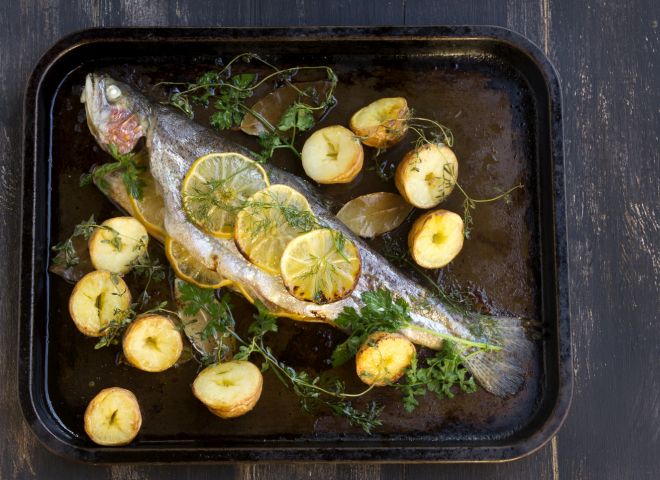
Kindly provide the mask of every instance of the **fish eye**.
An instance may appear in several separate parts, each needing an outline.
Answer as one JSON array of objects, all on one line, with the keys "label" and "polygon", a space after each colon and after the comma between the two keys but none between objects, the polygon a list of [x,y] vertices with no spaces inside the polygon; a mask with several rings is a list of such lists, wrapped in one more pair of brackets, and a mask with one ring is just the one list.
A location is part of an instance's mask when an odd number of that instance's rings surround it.
[{"label": "fish eye", "polygon": [[114,85],[108,85],[105,90],[107,100],[111,102],[113,102],[120,98],[122,94],[121,90],[116,86]]}]

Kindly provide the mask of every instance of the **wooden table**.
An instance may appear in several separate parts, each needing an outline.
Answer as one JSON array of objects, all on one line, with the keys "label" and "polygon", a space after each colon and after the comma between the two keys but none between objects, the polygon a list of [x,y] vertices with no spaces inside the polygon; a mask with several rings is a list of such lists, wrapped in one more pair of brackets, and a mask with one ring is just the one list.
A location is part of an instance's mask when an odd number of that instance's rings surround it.
[{"label": "wooden table", "polygon": [[[0,259],[0,285],[6,287],[0,297],[0,478],[222,478],[317,478],[333,476],[351,478],[438,478],[603,479],[660,478],[660,241],[660,27],[660,7],[655,0],[606,1],[542,0],[522,2],[511,0],[355,0],[261,1],[125,0],[8,0],[0,4]],[[336,465],[332,464],[176,466],[93,466],[74,463],[54,456],[40,445],[23,420],[18,403],[16,372],[18,291],[16,280],[19,267],[20,232],[22,94],[27,78],[39,55],[60,37],[75,30],[95,26],[169,25],[174,26],[367,25],[483,24],[504,26],[523,34],[542,48],[556,66],[562,81],[565,141],[575,387],[572,409],[561,433],[537,453],[512,463],[488,465]]]}]

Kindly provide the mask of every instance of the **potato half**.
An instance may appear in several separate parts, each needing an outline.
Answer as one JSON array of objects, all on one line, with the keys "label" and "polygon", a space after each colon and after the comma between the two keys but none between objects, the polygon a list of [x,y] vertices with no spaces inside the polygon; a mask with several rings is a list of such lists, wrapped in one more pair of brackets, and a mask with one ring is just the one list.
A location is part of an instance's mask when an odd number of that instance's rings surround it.
[{"label": "potato half", "polygon": [[464,239],[464,224],[460,215],[447,210],[439,209],[420,216],[414,223],[409,233],[408,242],[411,255],[416,263],[425,268],[440,268],[446,265],[457,256],[462,248]]},{"label": "potato half", "polygon": [[363,144],[376,148],[382,149],[390,147],[400,141],[405,135],[408,129],[408,120],[410,113],[406,99],[402,97],[394,97],[392,98],[381,98],[360,109],[351,117],[350,128],[361,140]]},{"label": "potato half", "polygon": [[106,446],[113,446],[126,445],[134,439],[141,428],[142,420],[139,404],[136,397],[131,391],[117,387],[112,387],[100,391],[88,405],[84,415],[84,427],[87,434],[94,443]]},{"label": "potato half", "polygon": [[149,372],[161,372],[173,366],[177,361],[182,353],[183,343],[181,334],[172,320],[164,315],[151,314],[138,317],[130,325],[124,334],[122,342],[123,352],[128,362],[138,369]]},{"label": "potato half", "polygon": [[426,143],[408,153],[397,166],[395,174],[395,184],[402,197],[408,202],[416,207],[425,209],[435,207],[447,198],[451,193],[456,183],[458,175],[458,161],[452,150],[444,145]]},{"label": "potato half", "polygon": [[129,308],[131,301],[131,294],[125,282],[118,276],[106,271],[100,270],[91,272],[80,279],[75,286],[69,300],[69,312],[78,330],[87,336],[98,337],[103,335],[103,330],[116,316],[118,312],[125,311]]},{"label": "potato half", "polygon": [[231,418],[243,415],[253,409],[260,397],[263,384],[263,377],[258,367],[248,361],[239,360],[214,364],[206,368],[199,373],[192,385],[193,393],[198,399],[208,407],[211,412],[222,418]]},{"label": "potato half", "polygon": [[132,217],[114,217],[103,222],[100,226],[106,228],[97,228],[89,239],[89,250],[92,263],[97,270],[105,270],[122,275],[130,271],[135,260],[146,252],[149,237],[147,231],[141,222]]},{"label": "potato half", "polygon": [[410,365],[414,357],[416,351],[413,343],[400,334],[394,333],[377,332],[369,336],[356,355],[356,371],[359,378],[368,385],[384,386],[396,382]]},{"label": "potato half", "polygon": [[363,167],[364,155],[363,148],[359,140],[351,131],[340,125],[336,125],[323,128],[313,133],[306,141],[301,152],[303,168],[308,176],[319,183],[325,184],[344,183],[349,183],[357,176]]}]

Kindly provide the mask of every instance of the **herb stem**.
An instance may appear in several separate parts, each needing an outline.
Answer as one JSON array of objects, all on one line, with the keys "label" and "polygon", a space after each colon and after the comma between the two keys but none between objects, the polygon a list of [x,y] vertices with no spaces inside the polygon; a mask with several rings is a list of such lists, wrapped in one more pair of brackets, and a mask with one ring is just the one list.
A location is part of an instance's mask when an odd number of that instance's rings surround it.
[{"label": "herb stem", "polygon": [[483,342],[478,342],[465,339],[448,334],[439,332],[423,327],[410,323],[408,323],[405,327],[413,330],[431,334],[437,337],[470,347],[475,347],[481,350],[488,351],[498,351],[502,349],[502,347]]},{"label": "herb stem", "polygon": [[470,196],[461,186],[457,181],[455,185],[456,185],[461,192],[465,197],[467,199],[472,202],[477,203],[487,203],[496,201],[508,195],[514,191],[518,189],[522,189],[524,185],[519,184],[512,187],[505,192],[501,193],[494,197],[486,199],[475,199]]}]

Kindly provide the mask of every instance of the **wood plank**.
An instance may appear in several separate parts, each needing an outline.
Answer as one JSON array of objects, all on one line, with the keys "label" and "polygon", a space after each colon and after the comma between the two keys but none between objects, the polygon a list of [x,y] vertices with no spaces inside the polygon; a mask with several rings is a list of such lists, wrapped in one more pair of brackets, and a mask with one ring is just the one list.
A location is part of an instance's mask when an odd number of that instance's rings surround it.
[{"label": "wood plank", "polygon": [[658,14],[657,2],[638,0],[626,2],[603,2],[597,7],[580,1],[552,4],[552,36],[562,40],[550,52],[563,80],[569,224],[569,252],[571,259],[572,326],[575,357],[575,393],[571,411],[559,441],[560,475],[567,478],[657,478],[660,467],[657,454],[660,450],[660,306],[658,290],[660,285],[659,207],[660,201],[658,136],[660,131],[660,91],[658,80],[660,74]]}]

